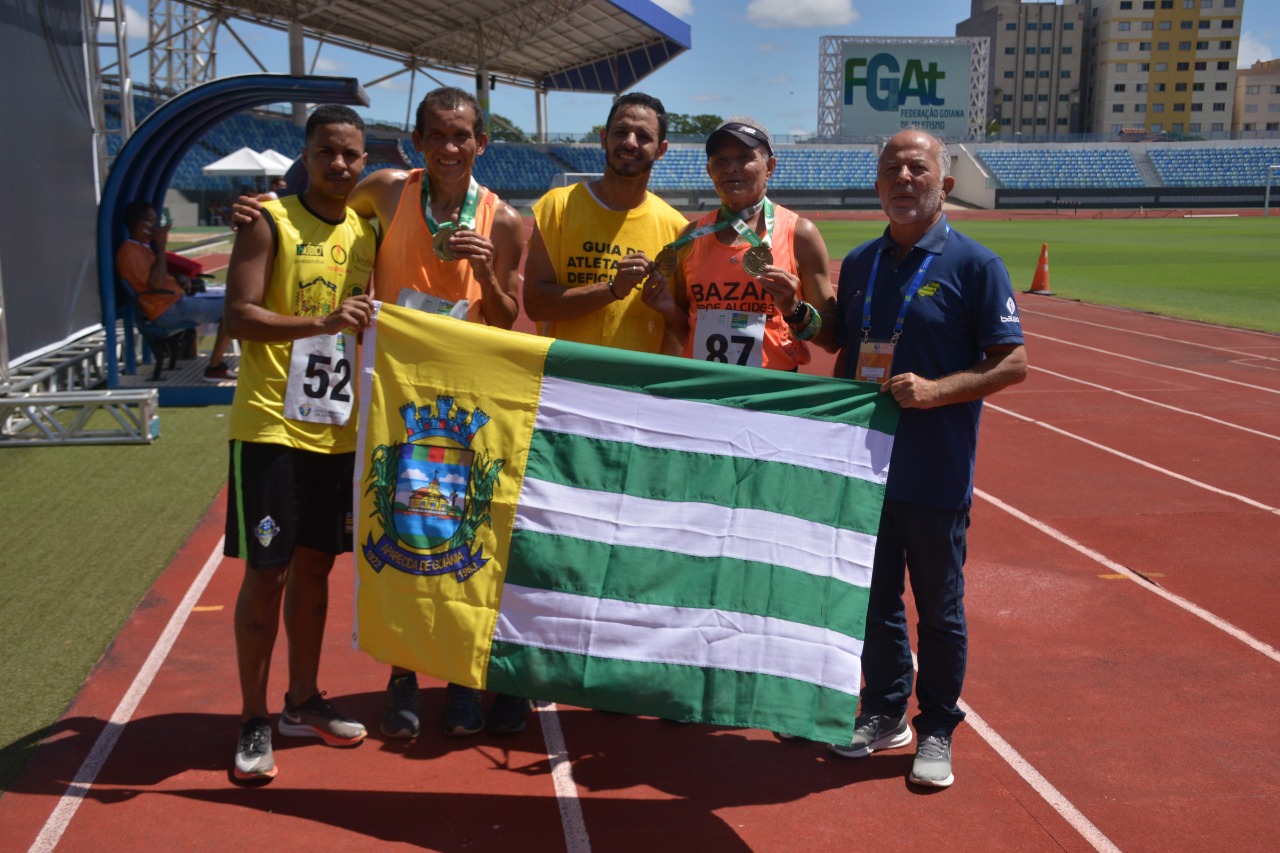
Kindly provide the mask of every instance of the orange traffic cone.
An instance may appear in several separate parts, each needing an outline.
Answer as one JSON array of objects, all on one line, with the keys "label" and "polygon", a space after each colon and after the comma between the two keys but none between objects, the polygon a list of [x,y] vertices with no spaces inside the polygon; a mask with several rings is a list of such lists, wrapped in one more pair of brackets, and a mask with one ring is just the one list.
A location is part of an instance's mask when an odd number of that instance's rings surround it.
[{"label": "orange traffic cone", "polygon": [[1026,293],[1042,295],[1053,295],[1050,287],[1047,243],[1043,243],[1038,264],[1031,287]]}]

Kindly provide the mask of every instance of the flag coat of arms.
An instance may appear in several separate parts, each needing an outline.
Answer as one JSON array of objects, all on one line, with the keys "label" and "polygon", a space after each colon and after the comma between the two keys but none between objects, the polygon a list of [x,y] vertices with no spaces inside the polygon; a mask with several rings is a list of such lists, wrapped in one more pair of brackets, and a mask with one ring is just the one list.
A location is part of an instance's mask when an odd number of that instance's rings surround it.
[{"label": "flag coat of arms", "polygon": [[636,714],[768,729],[829,742],[848,742],[857,710],[868,587],[898,407],[874,385],[609,349],[508,332],[379,303],[362,350],[360,438],[356,460],[356,645],[377,659],[457,683],[531,698]]}]

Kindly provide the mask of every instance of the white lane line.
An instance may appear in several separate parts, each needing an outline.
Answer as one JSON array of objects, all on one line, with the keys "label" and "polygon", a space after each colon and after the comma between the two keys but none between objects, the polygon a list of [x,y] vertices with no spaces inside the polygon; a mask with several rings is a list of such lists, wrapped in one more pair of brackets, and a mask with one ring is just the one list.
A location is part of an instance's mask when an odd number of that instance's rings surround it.
[{"label": "white lane line", "polygon": [[1119,848],[1023,757],[976,713],[968,704],[960,699],[959,706],[966,714],[965,722],[1004,759],[1017,774],[1025,781],[1096,850],[1108,853],[1119,853]]},{"label": "white lane line", "polygon": [[1185,611],[1205,621],[1274,661],[1280,664],[1280,651],[1212,613],[1180,596],[1152,583],[1135,572],[1081,543],[1066,534],[975,487],[974,494],[1021,521],[1031,526],[1064,545],[1098,563],[1115,573],[1120,574],[1136,583],[1143,589],[1159,596]]},{"label": "white lane line", "polygon": [[108,758],[122,733],[167,657],[194,607],[222,561],[224,538],[220,538],[206,562],[182,599],[156,643],[88,754],[76,775],[55,807],[29,851],[53,851]]},{"label": "white lane line", "polygon": [[1045,373],[1054,377],[1111,393],[1179,413],[1203,419],[1218,425],[1240,430],[1264,438],[1280,441],[1280,435],[1260,431],[1197,412],[1185,409],[1106,386],[1054,371],[1035,365],[1030,365],[1030,369]]},{"label": "white lane line", "polygon": [[[1097,850],[1109,853],[1120,853],[1119,848],[1112,842],[1037,770],[966,703],[961,699],[957,704],[966,714],[965,721],[1038,794],[1085,839]],[[913,670],[918,673],[918,655],[914,649],[911,653]]]},{"label": "white lane line", "polygon": [[563,734],[555,704],[539,700],[536,704],[562,823],[567,853],[590,853],[591,847]]},{"label": "white lane line", "polygon": [[[1192,347],[1197,347],[1217,352],[1227,353],[1244,357],[1254,360],[1280,362],[1280,358],[1236,349],[1191,341],[1185,339],[1138,331],[1127,327],[1117,326],[1069,317],[1064,315],[1032,310],[1023,312],[1043,316],[1068,322],[1091,326],[1118,332],[1125,335],[1146,337]],[[1280,348],[1280,339],[1270,336],[1273,345]],[[1237,331],[1236,329],[1220,331]],[[1265,366],[1269,369],[1275,369],[1270,366]]]},{"label": "white lane line", "polygon": [[1270,506],[1243,495],[1228,491],[1154,464],[1041,421],[1012,411],[986,401],[986,407],[1082,443],[1148,469],[1196,487],[1237,501],[1275,515],[1280,515],[1280,508]]},{"label": "white lane line", "polygon": [[1079,348],[1111,357],[1128,360],[1158,368],[1187,374],[1201,378],[1210,380],[1215,383],[1224,383],[1274,394],[1280,394],[1280,389],[1267,387],[1225,378],[1220,376],[1172,366],[1111,351],[1089,346],[1075,342],[1046,335],[1037,332],[1032,337],[1037,340],[1045,340]]}]

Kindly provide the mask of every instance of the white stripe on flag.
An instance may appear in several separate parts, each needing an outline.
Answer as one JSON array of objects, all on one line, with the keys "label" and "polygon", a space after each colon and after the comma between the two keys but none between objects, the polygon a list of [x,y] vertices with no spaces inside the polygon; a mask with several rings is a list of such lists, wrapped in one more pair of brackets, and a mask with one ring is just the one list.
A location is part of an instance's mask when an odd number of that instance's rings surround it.
[{"label": "white stripe on flag", "polygon": [[645,604],[527,588],[509,584],[504,587],[494,639],[525,646],[608,659],[684,665],[791,678],[852,695],[858,695],[862,641],[834,631],[775,618],[714,610]]},{"label": "white stripe on flag", "polygon": [[526,477],[524,481],[514,524],[514,529],[553,534],[613,545],[639,547],[701,557],[749,560],[787,568],[820,577],[831,577],[855,586],[869,587],[876,537],[763,510],[725,507],[702,503],[665,501],[577,488]]},{"label": "white stripe on flag", "polygon": [[[893,436],[862,427],[786,415],[733,408],[715,404],[666,398],[552,377],[544,377],[536,424],[537,429],[671,450],[787,463],[878,483],[885,483]],[[732,431],[721,433],[732,422]]]}]

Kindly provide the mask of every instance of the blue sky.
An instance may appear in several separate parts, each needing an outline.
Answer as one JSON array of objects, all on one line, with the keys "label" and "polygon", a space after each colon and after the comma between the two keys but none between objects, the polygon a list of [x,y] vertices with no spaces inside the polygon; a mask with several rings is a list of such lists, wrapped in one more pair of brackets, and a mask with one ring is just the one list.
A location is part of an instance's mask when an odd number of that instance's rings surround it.
[{"label": "blue sky", "polygon": [[[900,3],[852,0],[656,0],[658,4],[691,25],[693,48],[641,82],[640,89],[661,98],[670,113],[752,114],[776,134],[813,134],[817,124],[819,38],[826,35],[857,36],[954,36],[955,24],[969,15],[970,0],[912,0]],[[1239,67],[1280,56],[1280,0],[1242,0],[1244,11]],[[611,96],[552,93],[548,98],[549,130],[553,133],[582,133],[605,120]],[[372,80],[396,70],[393,64],[327,46],[321,51],[317,72]],[[271,72],[288,71],[287,47],[284,34],[233,21],[233,27]],[[368,88],[372,101],[367,117],[403,123],[408,105],[408,80],[406,74]],[[535,126],[534,98],[530,90],[499,86],[491,95],[491,108],[530,132]],[[254,72],[258,70],[234,39],[224,32],[219,36],[217,66],[220,75]],[[145,4],[140,0],[128,0],[129,32],[145,32]],[[133,59],[134,79],[146,79],[145,55]],[[437,75],[442,83],[472,88],[471,79]],[[415,87],[415,100],[436,84],[420,76]],[[308,44],[308,63],[315,47]]]}]

